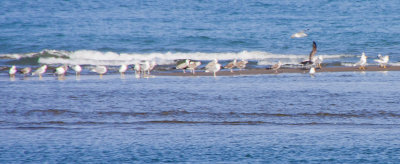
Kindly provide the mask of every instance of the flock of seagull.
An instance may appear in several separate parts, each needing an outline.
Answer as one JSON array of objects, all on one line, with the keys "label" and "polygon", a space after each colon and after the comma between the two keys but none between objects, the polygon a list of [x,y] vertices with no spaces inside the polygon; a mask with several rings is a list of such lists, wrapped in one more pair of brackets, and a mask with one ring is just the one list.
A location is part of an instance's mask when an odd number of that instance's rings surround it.
[{"label": "flock of seagull", "polygon": [[[316,72],[316,68],[322,69],[323,55],[315,56],[317,49],[317,44],[313,41],[312,51],[310,52],[308,60],[301,62],[304,68],[309,69],[309,74],[314,75]],[[135,73],[136,77],[150,75],[150,73],[155,67],[157,65],[155,61],[146,61],[139,63],[140,62],[135,63],[134,68]],[[176,69],[182,69],[183,73],[186,73],[186,69],[190,70],[192,74],[195,74],[195,70],[201,65],[201,61],[193,61],[189,59],[185,59],[184,62],[180,63],[176,66]],[[65,75],[69,67],[73,69],[76,73],[76,76],[79,76],[83,68],[79,65],[73,65],[71,66],[63,65],[56,68],[54,72],[59,78],[63,78]],[[211,72],[215,76],[222,66],[217,59],[214,59],[205,66],[205,72]],[[235,67],[241,70],[245,68],[248,61],[244,60],[238,61],[235,59],[226,65],[222,68],[229,69],[231,73]],[[358,62],[353,65],[358,66],[360,70],[365,70],[365,66],[367,65],[367,57],[364,52],[363,52]],[[383,56],[379,54],[377,59],[373,60],[378,63],[380,67],[385,68],[389,61],[389,56]],[[90,70],[99,74],[100,78],[107,72],[107,66],[96,66]],[[47,65],[43,65],[32,72],[32,76],[38,75],[40,79],[47,69]],[[291,38],[298,38],[305,37],[308,35],[304,32],[309,29],[298,32],[292,35]],[[29,66],[18,71],[25,77],[30,74],[32,70]],[[122,64],[118,70],[122,77],[128,69],[128,65]],[[10,77],[15,77],[16,73],[18,72],[16,67],[14,64],[9,70]],[[271,66],[271,69],[278,73],[278,70],[281,68],[282,64],[279,60],[278,63]]]},{"label": "flock of seagull", "polygon": [[[141,75],[146,76],[144,75],[149,75],[151,71],[155,68],[156,64],[154,61],[150,62],[146,61],[142,63],[136,63],[134,67],[135,73],[136,75],[140,77]],[[55,68],[54,73],[58,78],[62,79],[65,75],[69,68],[73,69],[75,72],[77,77],[80,76],[81,71],[83,70],[81,66],[79,65],[72,65],[70,66],[66,65],[62,65],[60,66]],[[18,71],[15,65],[13,65],[9,70],[9,74],[11,78],[14,78],[17,72],[19,72],[25,76],[23,77],[29,76],[32,70],[30,67],[26,67]],[[106,66],[99,65],[89,70],[92,72],[95,72],[99,74],[100,78],[102,78],[103,74],[107,73],[108,70]],[[36,69],[31,75],[33,76],[38,75],[40,79],[43,75],[47,70],[47,65],[42,65],[42,66]],[[128,65],[124,64],[122,64],[119,68],[118,72],[123,76],[128,69]]]}]

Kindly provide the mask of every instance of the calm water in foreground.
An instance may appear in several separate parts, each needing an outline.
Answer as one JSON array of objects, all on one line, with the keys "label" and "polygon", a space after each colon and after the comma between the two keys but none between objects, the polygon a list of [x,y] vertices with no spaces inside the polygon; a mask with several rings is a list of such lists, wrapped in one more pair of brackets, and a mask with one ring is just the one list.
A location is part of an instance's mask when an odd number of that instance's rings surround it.
[{"label": "calm water in foreground", "polygon": [[84,75],[77,81],[73,75],[68,75],[66,80],[59,81],[49,75],[40,80],[36,76],[25,80],[18,78],[11,82],[7,76],[2,76],[0,82],[1,97],[0,112],[0,163],[57,163],[74,163],[87,162],[91,163],[114,162],[120,163],[155,162],[267,162],[275,163],[286,162],[379,163],[397,163],[400,159],[400,114],[399,108],[400,72],[395,72],[335,73],[319,73],[314,78],[306,74],[290,74],[220,77],[166,77],[158,76],[147,79],[136,79],[131,74],[122,79],[117,75],[106,75],[100,80],[98,76]]}]

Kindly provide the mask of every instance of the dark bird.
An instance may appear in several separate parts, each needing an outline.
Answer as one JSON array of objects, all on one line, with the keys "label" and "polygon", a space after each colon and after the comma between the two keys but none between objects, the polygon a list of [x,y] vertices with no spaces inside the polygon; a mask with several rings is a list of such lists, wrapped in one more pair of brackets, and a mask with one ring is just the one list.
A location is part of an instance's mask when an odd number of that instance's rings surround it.
[{"label": "dark bird", "polygon": [[309,60],[306,60],[300,63],[301,64],[305,65],[309,64],[313,64],[312,60],[314,55],[316,54],[317,50],[317,46],[315,41],[313,41],[313,47],[312,51],[311,51],[309,56]]}]

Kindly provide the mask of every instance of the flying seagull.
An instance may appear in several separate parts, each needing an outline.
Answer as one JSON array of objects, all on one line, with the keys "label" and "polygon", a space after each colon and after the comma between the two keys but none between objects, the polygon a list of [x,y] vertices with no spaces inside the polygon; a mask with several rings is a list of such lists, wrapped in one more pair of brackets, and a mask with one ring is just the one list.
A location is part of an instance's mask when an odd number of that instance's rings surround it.
[{"label": "flying seagull", "polygon": [[300,63],[304,65],[310,64],[313,64],[312,60],[314,55],[316,54],[317,50],[317,46],[315,41],[313,41],[313,47],[312,51],[311,51],[309,56],[309,60],[306,60],[302,62]]},{"label": "flying seagull", "polygon": [[300,38],[308,36],[305,32],[307,30],[303,30],[301,31],[296,33],[292,35],[291,34],[291,38]]}]

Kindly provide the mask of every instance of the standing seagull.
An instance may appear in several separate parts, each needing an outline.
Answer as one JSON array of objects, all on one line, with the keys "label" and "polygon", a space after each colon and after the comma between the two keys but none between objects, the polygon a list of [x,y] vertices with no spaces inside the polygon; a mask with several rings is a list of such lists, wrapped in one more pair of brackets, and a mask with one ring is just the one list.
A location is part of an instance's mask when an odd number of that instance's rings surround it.
[{"label": "standing seagull", "polygon": [[100,78],[101,80],[104,73],[105,74],[107,71],[107,67],[105,66],[97,66],[94,68],[90,70],[93,72],[95,72],[99,74]]},{"label": "standing seagull", "polygon": [[271,68],[271,69],[275,70],[275,73],[278,73],[277,69],[278,70],[281,66],[282,64],[279,60],[278,63],[273,65]]},{"label": "standing seagull", "polygon": [[128,67],[127,65],[123,64],[122,64],[119,69],[119,71],[122,77],[123,75],[124,77],[124,73],[127,71]]},{"label": "standing seagull", "polygon": [[240,71],[245,68],[247,63],[249,62],[247,61],[242,59],[241,61],[237,62],[237,65],[236,65],[239,69]]},{"label": "standing seagull", "polygon": [[309,60],[306,60],[302,62],[300,63],[304,65],[310,64],[313,64],[313,61],[312,60],[314,55],[316,54],[317,50],[317,46],[315,41],[313,41],[313,46],[312,51],[311,51],[309,56]]},{"label": "standing seagull", "polygon": [[219,64],[217,59],[214,59],[214,60],[208,63],[205,68],[206,68],[205,72],[212,72],[214,73],[214,77],[216,77],[216,72],[218,72],[221,68],[221,64]]},{"label": "standing seagull", "polygon": [[233,61],[227,64],[224,68],[229,69],[230,69],[230,72],[233,72],[232,68],[233,69],[236,65],[237,67],[237,61],[235,58]]},{"label": "standing seagull", "polygon": [[194,62],[196,61],[191,61],[189,64],[187,69],[191,70],[193,75],[194,73],[195,75],[195,69],[202,64],[201,63],[200,61]]},{"label": "standing seagull", "polygon": [[20,71],[24,76],[24,77],[28,75],[31,71],[31,68],[30,67],[26,67],[21,70]]},{"label": "standing seagull", "polygon": [[291,34],[291,38],[300,38],[308,36],[305,32],[305,30],[303,30],[301,31],[296,33],[292,35]]},{"label": "standing seagull", "polygon": [[317,55],[319,56],[315,56],[313,59],[313,63],[317,66],[315,67],[322,69],[322,66],[321,65],[323,61],[323,57],[321,55]]},{"label": "standing seagull", "polygon": [[363,52],[360,58],[360,61],[355,64],[354,66],[357,66],[358,65],[360,70],[363,69],[361,70],[365,70],[365,66],[367,63],[367,57],[364,52]]},{"label": "standing seagull", "polygon": [[188,59],[186,59],[185,62],[180,64],[176,66],[176,69],[182,69],[183,71],[184,74],[185,72],[185,70],[188,66],[190,64],[190,60]]},{"label": "standing seagull", "polygon": [[64,65],[62,66],[60,66],[55,69],[55,75],[56,73],[59,80],[63,79],[67,70],[66,68],[68,67]]},{"label": "standing seagull", "polygon": [[15,78],[15,73],[16,75],[17,70],[15,65],[13,65],[9,70],[9,75],[11,78]]},{"label": "standing seagull", "polygon": [[143,76],[145,76],[147,71],[148,73],[150,69],[150,65],[149,61],[145,61],[145,62],[141,64],[141,70],[143,74]]},{"label": "standing seagull", "polygon": [[81,73],[82,69],[80,65],[75,65],[71,67],[76,73],[76,76],[80,76],[80,71]]},{"label": "standing seagull", "polygon": [[150,73],[155,67],[157,65],[155,61],[151,61],[149,71],[148,69],[148,74],[150,74]]},{"label": "standing seagull", "polygon": [[31,74],[34,75],[38,74],[40,79],[42,78],[42,74],[44,74],[45,73],[47,69],[47,65],[42,65],[44,66],[39,67],[36,71]]},{"label": "standing seagull", "polygon": [[389,61],[389,57],[388,55],[384,56],[383,57],[380,53],[378,56],[378,59],[373,60],[378,63],[381,68],[384,67],[382,68],[386,68],[386,66]]},{"label": "standing seagull", "polygon": [[141,67],[139,63],[137,62],[136,61],[134,68],[135,72],[135,76],[138,77],[140,77],[141,69]]},{"label": "standing seagull", "polygon": [[314,67],[311,67],[309,71],[309,73],[312,77],[316,72],[316,71]]}]

